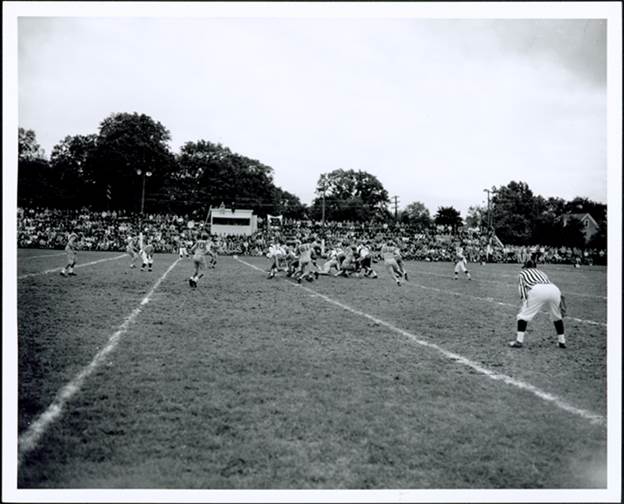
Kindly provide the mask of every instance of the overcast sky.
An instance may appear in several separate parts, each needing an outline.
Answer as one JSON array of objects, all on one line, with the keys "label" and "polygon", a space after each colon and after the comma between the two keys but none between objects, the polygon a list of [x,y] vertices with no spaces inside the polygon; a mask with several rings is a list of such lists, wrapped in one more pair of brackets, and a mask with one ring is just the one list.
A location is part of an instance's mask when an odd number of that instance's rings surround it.
[{"label": "overcast sky", "polygon": [[487,198],[482,189],[525,180],[536,194],[570,199],[578,195],[606,203],[606,24],[605,20],[372,19],[171,18],[37,17],[18,19],[19,126],[34,130],[47,155],[65,135],[97,133],[100,122],[113,112],[140,112],[162,123],[172,134],[171,148],[176,153],[184,142],[202,139],[220,143],[245,156],[255,158],[274,168],[274,183],[310,204],[319,174],[339,168],[368,171],[379,178],[391,196],[399,196],[399,207],[421,200],[433,214],[439,206],[454,205],[464,217],[469,206],[481,204]]}]

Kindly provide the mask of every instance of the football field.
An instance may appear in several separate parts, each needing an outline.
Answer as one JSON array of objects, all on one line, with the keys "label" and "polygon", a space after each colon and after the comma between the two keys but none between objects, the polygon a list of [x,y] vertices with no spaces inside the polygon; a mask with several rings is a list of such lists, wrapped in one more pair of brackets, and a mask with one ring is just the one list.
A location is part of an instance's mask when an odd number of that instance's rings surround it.
[{"label": "football field", "polygon": [[79,252],[75,277],[59,276],[65,258],[60,251],[18,250],[18,362],[19,488],[321,489],[569,489],[606,487],[606,311],[606,268],[546,265],[542,268],[566,296],[568,315],[565,320],[568,349],[558,349],[554,328],[544,313],[529,324],[525,348],[513,349],[507,345],[515,336],[519,300],[516,277],[520,265],[469,265],[474,280],[454,279],[452,263],[407,262],[409,281],[398,287],[377,263],[378,279],[324,277],[300,285],[282,276],[266,279],[267,259],[260,257],[222,257],[193,290],[186,281],[193,271],[191,260],[156,254],[153,272],[128,269],[129,257],[119,253]]}]

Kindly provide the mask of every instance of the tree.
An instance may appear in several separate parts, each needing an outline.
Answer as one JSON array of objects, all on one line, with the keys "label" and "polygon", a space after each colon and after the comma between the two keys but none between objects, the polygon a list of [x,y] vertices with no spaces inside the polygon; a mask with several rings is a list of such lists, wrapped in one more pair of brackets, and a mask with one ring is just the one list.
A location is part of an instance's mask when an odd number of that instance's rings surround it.
[{"label": "tree", "polygon": [[76,208],[90,204],[93,199],[98,197],[99,189],[96,185],[96,181],[93,177],[94,171],[92,166],[93,158],[97,145],[97,135],[83,135],[67,136],[53,148],[50,159],[50,163],[57,190],[56,195],[58,208]]},{"label": "tree", "polygon": [[[272,177],[272,168],[263,164],[257,160],[248,158],[232,152],[229,148],[203,140],[188,142],[183,145],[176,159],[178,168],[169,178],[168,187],[171,194],[178,194],[184,199],[186,206],[193,208],[217,206],[222,203],[228,206],[250,209],[263,216],[269,213],[276,213],[275,188]],[[293,194],[283,198],[292,200],[294,206]]]},{"label": "tree", "polygon": [[326,220],[346,221],[344,220],[363,222],[372,220],[384,212],[389,201],[388,193],[378,179],[373,175],[363,171],[348,170],[338,169],[320,176],[317,185],[316,191],[318,195],[313,202],[311,210],[313,218],[320,219],[322,214],[323,200],[324,198]]},{"label": "tree", "polygon": [[423,203],[417,201],[409,204],[404,210],[400,212],[399,219],[401,223],[407,224],[421,231],[430,227],[433,221],[428,210]]},{"label": "tree", "polygon": [[562,244],[569,247],[581,248],[585,246],[585,237],[583,223],[578,219],[571,217],[563,228],[562,239]]},{"label": "tree", "polygon": [[104,119],[100,125],[96,145],[89,168],[92,172],[85,175],[95,183],[92,205],[101,206],[106,204],[107,187],[110,189],[113,207],[139,210],[144,175],[149,172],[153,175],[149,179],[149,192],[145,199],[146,203],[152,200],[150,194],[158,194],[165,180],[175,166],[175,159],[169,148],[170,133],[161,123],[144,114],[132,113],[116,113]]},{"label": "tree", "polygon": [[45,155],[44,151],[38,143],[36,137],[34,130],[29,130],[19,127],[18,130],[18,157],[19,161],[26,160],[30,161],[40,159],[44,159]]},{"label": "tree", "polygon": [[273,190],[273,209],[271,213],[278,215],[282,215],[287,218],[294,219],[303,219],[306,212],[306,206],[302,204],[299,198],[293,194],[283,190],[276,186]]},{"label": "tree", "polygon": [[539,213],[538,202],[526,183],[512,181],[506,186],[502,186],[494,192],[491,206],[495,231],[498,237],[505,243],[521,245],[530,243],[533,233],[533,227]]},{"label": "tree", "polygon": [[434,221],[436,225],[447,226],[453,231],[451,232],[456,232],[459,227],[462,226],[463,222],[461,217],[460,212],[451,206],[452,207],[439,207],[437,212],[434,217]]},{"label": "tree", "polygon": [[465,220],[468,227],[487,227],[487,207],[477,206],[472,206],[468,208],[467,215]]},{"label": "tree", "polygon": [[44,157],[44,153],[37,141],[35,131],[18,127],[18,193],[17,193],[18,205],[23,207],[28,206],[54,206],[54,198],[55,192],[53,188],[53,179],[51,175],[49,163]]}]

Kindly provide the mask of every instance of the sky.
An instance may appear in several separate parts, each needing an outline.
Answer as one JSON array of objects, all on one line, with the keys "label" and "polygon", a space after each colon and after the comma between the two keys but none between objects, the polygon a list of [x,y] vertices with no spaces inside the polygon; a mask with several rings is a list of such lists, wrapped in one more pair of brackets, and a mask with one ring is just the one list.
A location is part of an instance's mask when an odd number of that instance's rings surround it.
[{"label": "sky", "polygon": [[340,168],[366,171],[376,176],[401,208],[414,201],[423,202],[433,215],[440,206],[454,206],[464,217],[469,207],[486,202],[484,189],[524,180],[535,194],[571,199],[577,195],[601,202],[607,202],[607,86],[606,20],[598,19],[430,19],[407,17],[241,17],[22,17],[18,19],[18,122],[21,127],[34,130],[47,155],[65,135],[97,133],[101,121],[114,112],[143,112],[164,125],[171,132],[171,150],[176,153],[186,141],[209,140],[273,167],[275,184],[311,203],[319,175]]}]

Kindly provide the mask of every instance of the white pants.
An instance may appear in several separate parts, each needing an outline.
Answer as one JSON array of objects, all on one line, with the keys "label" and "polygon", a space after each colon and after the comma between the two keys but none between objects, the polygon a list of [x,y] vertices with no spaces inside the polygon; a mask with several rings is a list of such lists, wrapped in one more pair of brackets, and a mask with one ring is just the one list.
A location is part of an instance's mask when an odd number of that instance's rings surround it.
[{"label": "white pants", "polygon": [[459,273],[460,271],[465,273],[467,270],[465,265],[465,261],[461,260],[456,263],[454,271],[455,273]]},{"label": "white pants", "polygon": [[521,306],[520,312],[517,316],[517,320],[531,321],[543,306],[547,305],[551,321],[556,321],[562,319],[560,308],[561,293],[558,287],[553,284],[537,284],[529,290],[526,301]]},{"label": "white pants", "polygon": [[143,251],[142,250],[140,254],[141,256],[142,262],[145,264],[150,264],[150,266],[153,262],[152,256]]}]

